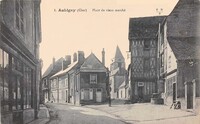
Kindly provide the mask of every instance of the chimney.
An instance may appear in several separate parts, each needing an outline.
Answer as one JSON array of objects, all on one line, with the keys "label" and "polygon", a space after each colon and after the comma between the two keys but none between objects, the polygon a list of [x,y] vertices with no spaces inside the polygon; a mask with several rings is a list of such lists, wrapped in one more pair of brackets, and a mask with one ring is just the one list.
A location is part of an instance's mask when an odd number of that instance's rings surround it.
[{"label": "chimney", "polygon": [[71,64],[71,56],[70,55],[66,55],[65,58],[67,66]]},{"label": "chimney", "polygon": [[55,65],[55,57],[53,57],[52,64],[53,69]]},{"label": "chimney", "polygon": [[74,53],[73,56],[73,62],[76,62],[77,60],[77,53]]},{"label": "chimney", "polygon": [[78,51],[78,62],[83,62],[85,60],[84,53],[83,51]]},{"label": "chimney", "polygon": [[62,63],[62,70],[66,69],[65,68],[65,60],[63,58]]},{"label": "chimney", "polygon": [[105,52],[103,47],[102,54],[102,63],[105,67]]}]

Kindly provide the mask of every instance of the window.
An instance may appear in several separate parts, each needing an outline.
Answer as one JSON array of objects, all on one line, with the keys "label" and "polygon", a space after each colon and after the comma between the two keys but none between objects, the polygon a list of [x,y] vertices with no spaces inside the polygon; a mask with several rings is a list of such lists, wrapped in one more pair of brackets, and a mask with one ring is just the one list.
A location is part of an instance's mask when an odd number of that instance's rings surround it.
[{"label": "window", "polygon": [[68,87],[68,78],[66,78],[65,81],[65,87]]},{"label": "window", "polygon": [[23,11],[24,7],[23,6],[23,0],[16,0],[15,3],[15,12],[16,20],[15,21],[17,29],[22,33],[24,33],[24,19],[23,15],[24,17]]},{"label": "window", "polygon": [[149,71],[150,67],[149,59],[145,58],[144,61],[144,71],[147,72]]},{"label": "window", "polygon": [[102,90],[103,89],[99,88],[98,87],[97,92],[101,92]]},{"label": "window", "polygon": [[81,89],[81,100],[93,100],[93,89]]},{"label": "window", "polygon": [[0,91],[1,95],[1,110],[4,111],[8,111],[9,109],[9,84],[8,86],[9,82],[8,84],[9,78],[9,57],[8,53],[7,53],[1,49],[0,50],[0,87],[1,93]]},{"label": "window", "polygon": [[24,68],[24,109],[29,108],[33,107],[32,106],[32,102],[31,104],[32,98],[32,69],[25,65]]},{"label": "window", "polygon": [[90,74],[90,83],[93,84],[97,84],[97,75],[95,74]]},{"label": "window", "polygon": [[161,54],[161,55],[160,59],[161,57],[160,62],[160,66],[163,67],[164,65],[164,54]]},{"label": "window", "polygon": [[89,94],[89,89],[84,89],[84,100],[89,100],[90,96],[89,98],[90,92]]},{"label": "window", "polygon": [[84,98],[84,89],[81,89],[81,100],[85,99]]},{"label": "window", "polygon": [[[51,84],[51,88],[53,88],[53,80],[50,80]],[[46,79],[45,80],[46,82]]]},{"label": "window", "polygon": [[89,96],[90,100],[93,100],[93,89],[89,89],[89,93],[90,91]]},{"label": "window", "polygon": [[144,49],[149,49],[150,47],[150,41],[144,41]]},{"label": "window", "polygon": [[71,89],[71,96],[73,96],[73,89]]}]

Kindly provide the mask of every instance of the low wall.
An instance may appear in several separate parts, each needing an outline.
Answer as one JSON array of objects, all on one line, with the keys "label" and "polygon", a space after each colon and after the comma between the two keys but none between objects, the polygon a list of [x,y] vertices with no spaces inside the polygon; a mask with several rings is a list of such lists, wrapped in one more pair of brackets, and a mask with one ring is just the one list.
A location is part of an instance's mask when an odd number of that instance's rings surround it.
[{"label": "low wall", "polygon": [[200,114],[200,97],[197,97],[196,99],[196,103],[195,110],[194,110],[196,114]]},{"label": "low wall", "polygon": [[13,114],[11,113],[5,113],[1,114],[1,123],[4,124],[12,124],[13,122]]},{"label": "low wall", "polygon": [[23,111],[23,123],[25,124],[34,120],[35,119],[34,114],[34,109],[27,109]]}]

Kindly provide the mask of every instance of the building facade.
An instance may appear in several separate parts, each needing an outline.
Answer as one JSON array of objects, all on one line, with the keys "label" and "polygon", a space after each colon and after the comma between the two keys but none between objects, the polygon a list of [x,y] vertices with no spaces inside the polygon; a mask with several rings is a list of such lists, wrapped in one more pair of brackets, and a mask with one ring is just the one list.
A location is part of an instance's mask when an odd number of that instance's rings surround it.
[{"label": "building facade", "polygon": [[158,16],[156,17],[151,17],[131,18],[129,21],[129,50],[131,53],[131,62],[130,66],[131,72],[131,79],[132,99],[131,97],[132,102],[138,102],[136,101],[143,102],[149,102],[152,94],[157,92],[157,43],[157,39],[158,25],[164,20],[165,16]]},{"label": "building facade", "polygon": [[111,90],[110,94],[111,92],[111,97],[112,99],[121,98],[121,93],[119,93],[119,89],[123,82],[125,82],[127,75],[127,73],[125,67],[125,60],[121,52],[121,51],[117,45],[116,49],[115,56],[112,60],[112,62],[110,66],[110,82]]},{"label": "building facade", "polygon": [[[169,105],[176,101],[180,101],[182,109],[191,109],[195,111],[195,112],[199,111],[199,93],[200,95],[199,72],[199,32],[198,28],[199,23],[200,11],[199,6],[200,8],[200,2],[197,0],[180,0],[177,4],[173,10],[161,26],[158,37],[160,44],[166,44],[165,47],[160,46],[160,51],[164,51],[160,55],[160,60],[164,59],[164,72],[166,72],[163,76],[161,70],[159,75],[163,77],[163,81],[158,83],[164,83],[164,88],[159,88],[164,89],[164,93],[163,97],[165,101],[165,104]],[[159,69],[162,69],[161,65]],[[164,48],[165,50],[161,50]]]},{"label": "building facade", "polygon": [[41,65],[39,57],[39,45],[41,41],[41,32],[40,9],[40,0],[31,0],[27,1],[17,0],[2,0],[0,3],[1,8],[0,13],[0,23],[1,27],[0,34],[0,83],[1,105],[1,124],[20,124],[27,123],[37,118],[37,114],[39,107],[39,84],[41,76]]},{"label": "building facade", "polygon": [[167,24],[166,19],[158,26],[160,26],[158,34],[158,65],[157,63],[158,69],[158,83],[157,81],[158,87],[158,93],[161,94],[162,98],[164,99],[164,103],[167,105],[171,105],[172,103],[176,101],[177,91],[177,60],[171,48],[167,38]]},{"label": "building facade", "polygon": [[[70,103],[75,105],[86,104],[101,103],[106,101],[107,97],[107,85],[108,83],[106,79],[108,72],[107,68],[105,68],[104,64],[100,62],[96,56],[92,53],[86,58],[84,57],[84,53],[83,51],[79,51],[73,55],[73,62],[64,70],[62,70],[57,73],[51,77],[50,76],[51,84],[51,90],[50,88],[51,96],[51,100],[52,102],[63,103]],[[105,61],[105,59],[103,56],[102,60]]]},{"label": "building facade", "polygon": [[47,69],[42,76],[41,82],[40,86],[41,84],[40,99],[40,103],[45,103],[49,101],[50,101],[51,98],[50,91],[51,86],[50,77],[61,70],[62,70],[63,66],[64,67],[63,63],[65,63],[65,59],[63,58],[61,58],[56,61],[55,58],[53,58],[52,63]]},{"label": "building facade", "polygon": [[86,104],[101,103],[106,101],[107,99],[107,84],[110,82],[107,82],[108,74],[109,73],[107,69],[92,52],[86,59],[80,68],[80,71],[77,76],[78,76],[77,81],[77,87],[79,94],[79,95],[78,99],[80,100],[80,104]]}]

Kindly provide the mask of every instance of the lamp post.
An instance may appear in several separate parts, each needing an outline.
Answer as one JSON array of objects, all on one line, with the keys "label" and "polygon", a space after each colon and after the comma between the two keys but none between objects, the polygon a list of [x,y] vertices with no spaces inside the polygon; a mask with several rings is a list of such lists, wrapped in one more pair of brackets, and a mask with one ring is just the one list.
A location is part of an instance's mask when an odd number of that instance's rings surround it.
[{"label": "lamp post", "polygon": [[108,99],[108,104],[110,108],[111,106],[111,94],[110,93],[111,89],[109,81],[109,69],[107,67],[106,76],[106,81],[107,85]]}]

